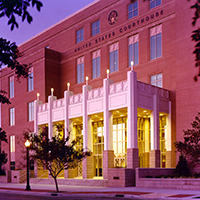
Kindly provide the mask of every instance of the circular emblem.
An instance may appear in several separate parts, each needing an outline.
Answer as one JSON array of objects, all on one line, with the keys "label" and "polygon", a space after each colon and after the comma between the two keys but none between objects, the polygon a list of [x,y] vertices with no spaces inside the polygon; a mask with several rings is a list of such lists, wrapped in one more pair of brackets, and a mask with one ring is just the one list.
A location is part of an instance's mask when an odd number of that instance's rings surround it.
[{"label": "circular emblem", "polygon": [[116,10],[112,10],[108,16],[108,21],[109,25],[114,25],[116,22],[118,18],[118,12]]}]

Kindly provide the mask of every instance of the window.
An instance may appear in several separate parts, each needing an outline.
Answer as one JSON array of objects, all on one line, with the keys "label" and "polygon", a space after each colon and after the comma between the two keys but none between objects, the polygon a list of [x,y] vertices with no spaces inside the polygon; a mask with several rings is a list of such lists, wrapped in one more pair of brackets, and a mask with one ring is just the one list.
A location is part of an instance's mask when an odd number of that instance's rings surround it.
[{"label": "window", "polygon": [[150,0],[150,9],[151,9],[157,6],[161,5],[161,0]]},{"label": "window", "polygon": [[128,19],[130,19],[138,15],[138,1],[135,1],[135,2],[129,5],[128,6]]},{"label": "window", "polygon": [[10,154],[11,157],[10,160],[11,158],[10,167],[11,170],[15,170],[15,136],[13,135],[14,136],[10,136]]},{"label": "window", "polygon": [[133,65],[135,65],[139,64],[139,52],[138,47],[139,49],[138,45],[139,47],[139,36],[138,34],[130,37],[129,38],[129,67],[131,66],[131,62],[133,61]]},{"label": "window", "polygon": [[31,68],[30,71],[28,78],[28,91],[32,91],[34,88],[34,81],[33,72],[33,68]]},{"label": "window", "polygon": [[161,87],[162,89],[162,73],[161,73],[159,74],[158,74],[151,76],[151,85],[158,86],[156,87]]},{"label": "window", "polygon": [[151,60],[162,56],[162,25],[159,25],[150,29],[150,54]]},{"label": "window", "polygon": [[80,57],[82,58],[78,58],[77,61],[77,83],[85,82],[84,81],[84,57]]},{"label": "window", "polygon": [[10,88],[10,92],[9,95],[10,93],[10,98],[13,98],[14,96],[14,75],[10,77],[9,80],[9,84],[10,82],[9,87],[10,87],[9,90]]},{"label": "window", "polygon": [[34,119],[34,102],[30,102],[29,104],[28,102],[28,119],[29,117],[28,121],[33,121]]},{"label": "window", "polygon": [[93,79],[99,77],[100,77],[100,50],[98,50],[92,53],[92,55],[93,60],[92,61],[92,66],[93,72],[92,70]]},{"label": "window", "polygon": [[110,63],[110,73],[117,71],[118,71],[118,43],[118,42],[111,45],[110,46],[109,53],[110,51],[109,55]]},{"label": "window", "polygon": [[16,125],[15,124],[15,108],[10,108],[10,126]]},{"label": "window", "polygon": [[92,24],[92,36],[96,35],[96,34],[100,33],[100,20],[97,21],[93,23]]},{"label": "window", "polygon": [[31,159],[29,164],[29,168],[30,170],[34,170],[34,160]]},{"label": "window", "polygon": [[78,43],[84,40],[84,29],[83,28],[79,30],[76,32],[77,43]]}]

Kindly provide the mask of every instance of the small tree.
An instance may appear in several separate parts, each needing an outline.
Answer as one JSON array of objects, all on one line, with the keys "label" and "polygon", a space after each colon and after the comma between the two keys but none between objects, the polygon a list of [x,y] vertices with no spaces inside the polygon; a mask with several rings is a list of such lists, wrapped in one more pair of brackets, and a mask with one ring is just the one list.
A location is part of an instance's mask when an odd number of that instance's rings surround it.
[{"label": "small tree", "polygon": [[43,126],[42,131],[39,135],[35,135],[31,138],[29,138],[32,143],[31,151],[32,150],[33,151],[31,157],[35,160],[36,160],[40,161],[45,168],[48,169],[49,173],[55,181],[56,189],[57,193],[59,191],[58,187],[57,178],[60,173],[65,169],[75,168],[78,164],[80,162],[87,156],[91,155],[90,151],[85,151],[82,149],[76,149],[76,142],[74,139],[73,141],[69,143],[69,136],[65,139],[61,136],[60,132],[62,129],[61,127],[57,127],[58,129],[58,135],[54,136],[51,140],[48,137],[48,128]]},{"label": "small tree", "polygon": [[183,142],[179,141],[175,142],[175,146],[177,151],[180,152],[181,156],[185,157],[188,163],[188,165],[190,169],[194,167],[195,165],[200,164],[200,113],[198,113],[198,114],[195,118],[195,122],[194,120],[192,124],[191,122],[192,128],[185,131],[184,132],[184,140]]},{"label": "small tree", "polygon": [[0,174],[2,174],[2,165],[6,164],[7,160],[7,153],[6,155],[5,151],[1,151],[1,142],[3,141],[7,143],[7,136],[5,131],[0,128]]}]

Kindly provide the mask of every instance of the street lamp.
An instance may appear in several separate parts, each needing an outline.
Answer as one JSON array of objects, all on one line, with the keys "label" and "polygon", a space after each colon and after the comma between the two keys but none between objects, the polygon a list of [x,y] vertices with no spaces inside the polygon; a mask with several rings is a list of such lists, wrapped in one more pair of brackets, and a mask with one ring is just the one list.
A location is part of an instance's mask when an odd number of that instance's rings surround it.
[{"label": "street lamp", "polygon": [[25,143],[25,145],[27,149],[27,185],[25,190],[31,190],[29,182],[29,153],[30,143],[28,139]]}]

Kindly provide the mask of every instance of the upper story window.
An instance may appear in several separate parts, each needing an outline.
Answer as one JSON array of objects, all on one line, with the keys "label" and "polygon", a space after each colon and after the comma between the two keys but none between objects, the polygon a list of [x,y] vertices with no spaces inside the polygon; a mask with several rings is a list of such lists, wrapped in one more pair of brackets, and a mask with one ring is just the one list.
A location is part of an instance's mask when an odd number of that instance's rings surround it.
[{"label": "upper story window", "polygon": [[99,77],[100,77],[100,50],[98,50],[92,53],[92,68],[93,72],[92,70],[93,79]]},{"label": "upper story window", "polygon": [[118,71],[118,44],[120,43],[116,42],[118,43],[115,43],[109,46],[109,57],[110,61],[109,59],[110,63],[109,63],[110,65],[110,73],[117,71]]},{"label": "upper story window", "polygon": [[29,73],[28,80],[28,91],[30,91],[34,90],[34,79],[33,72],[33,68],[31,68]]},{"label": "upper story window", "polygon": [[150,58],[151,60],[157,58],[161,57],[162,55],[162,26],[161,24],[159,25],[154,27],[150,29]]},{"label": "upper story window", "polygon": [[128,19],[130,19],[138,15],[138,1],[136,1],[133,3],[128,5]]},{"label": "upper story window", "polygon": [[9,96],[10,98],[14,97],[14,74],[13,76],[9,77]]},{"label": "upper story window", "polygon": [[15,124],[15,108],[10,108],[10,126],[16,125]]},{"label": "upper story window", "polygon": [[97,21],[93,23],[92,24],[92,36],[96,35],[96,34],[100,33],[100,20]]},{"label": "upper story window", "polygon": [[150,0],[150,9],[151,9],[157,6],[161,5],[161,0]]},{"label": "upper story window", "polygon": [[78,83],[84,82],[84,56],[77,59],[77,83]]},{"label": "upper story window", "polygon": [[34,119],[34,102],[30,102],[29,104],[28,102],[28,119],[29,117],[28,121],[33,121]]},{"label": "upper story window", "polygon": [[161,87],[162,89],[162,73],[154,75],[151,76],[151,85],[158,86],[156,87]]},{"label": "upper story window", "polygon": [[80,30],[76,31],[76,35],[77,43],[78,43],[84,40],[84,28],[81,28],[83,29],[78,29]]},{"label": "upper story window", "polygon": [[129,37],[129,42],[128,40],[129,44],[129,67],[131,66],[131,62],[133,62],[133,65],[135,65],[139,64],[139,34],[136,34],[136,35]]}]

